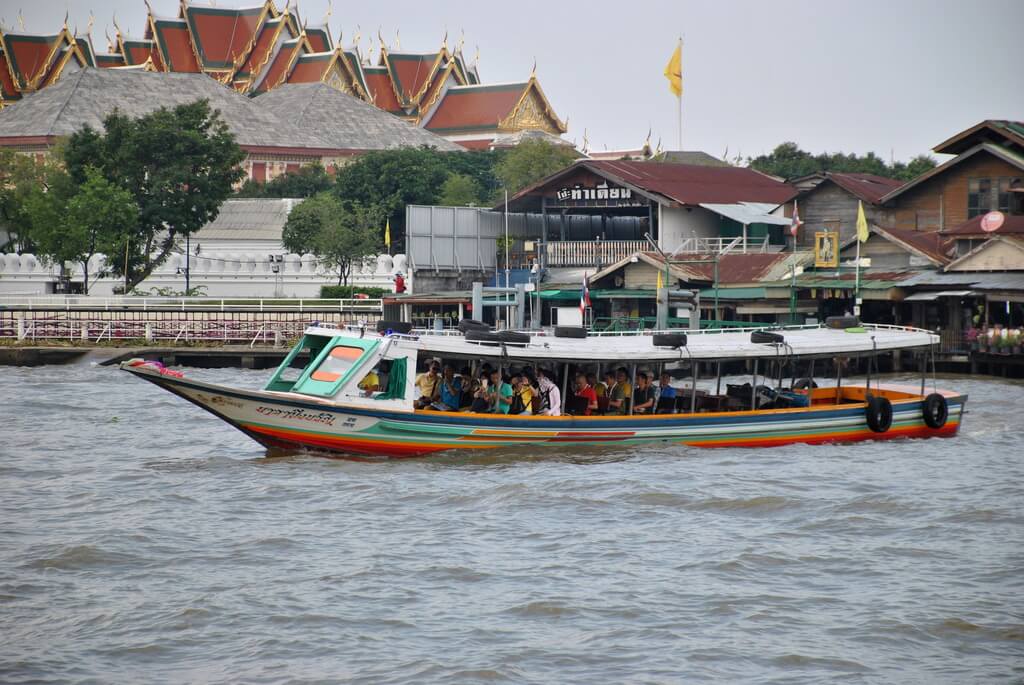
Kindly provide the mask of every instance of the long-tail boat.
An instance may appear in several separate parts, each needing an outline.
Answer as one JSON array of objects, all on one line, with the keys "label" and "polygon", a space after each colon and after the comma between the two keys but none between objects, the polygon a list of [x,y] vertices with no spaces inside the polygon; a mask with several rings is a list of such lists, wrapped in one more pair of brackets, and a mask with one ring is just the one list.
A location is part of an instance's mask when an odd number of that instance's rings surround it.
[{"label": "long-tail boat", "polygon": [[[662,443],[701,447],[756,447],[956,436],[968,396],[957,392],[936,389],[923,370],[920,387],[882,384],[872,369],[880,356],[908,350],[919,355],[924,370],[930,353],[933,371],[937,336],[927,330],[851,321],[819,325],[753,330],[596,334],[580,329],[557,329],[551,332],[494,332],[473,323],[462,333],[416,332],[401,324],[383,322],[377,329],[310,326],[260,391],[207,383],[141,359],[121,363],[121,368],[207,410],[273,451],[303,451],[367,457],[415,457],[442,452],[516,447],[529,450],[552,445],[623,445]],[[436,360],[499,370],[548,367],[548,375],[562,381],[562,406],[547,409],[544,416],[461,410],[443,411],[417,401],[417,368]],[[617,415],[563,413],[572,394],[566,383],[569,368],[594,370],[625,367],[633,380],[639,368],[686,377],[688,387],[676,389],[676,399],[644,415],[628,409]],[[722,393],[723,369],[740,367],[751,380],[743,385],[729,384]],[[368,373],[387,369],[387,381],[376,393],[359,386]],[[816,387],[814,365],[831,370],[828,387]],[[855,362],[869,372],[854,383],[842,375]]]}]

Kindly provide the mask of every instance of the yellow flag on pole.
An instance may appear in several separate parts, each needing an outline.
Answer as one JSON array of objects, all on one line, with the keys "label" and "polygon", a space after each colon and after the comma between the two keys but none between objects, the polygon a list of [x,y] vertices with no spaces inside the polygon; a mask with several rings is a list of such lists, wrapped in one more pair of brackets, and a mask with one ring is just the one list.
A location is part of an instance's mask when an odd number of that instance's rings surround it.
[{"label": "yellow flag on pole", "polygon": [[866,242],[870,235],[867,221],[863,206],[863,202],[859,200],[857,220],[856,222],[857,238],[860,242]]},{"label": "yellow flag on pole", "polygon": [[664,75],[669,81],[669,87],[671,92],[678,97],[681,97],[683,88],[682,83],[682,74],[681,53],[682,43],[681,38],[678,44],[664,70]]},{"label": "yellow flag on pole", "polygon": [[662,273],[660,269],[659,269],[657,273],[657,289],[660,289],[659,290],[664,287],[663,284]]},{"label": "yellow flag on pole", "polygon": [[386,225],[385,233],[384,238],[385,245],[390,251],[391,243],[391,236],[390,223],[390,219],[388,219]]}]

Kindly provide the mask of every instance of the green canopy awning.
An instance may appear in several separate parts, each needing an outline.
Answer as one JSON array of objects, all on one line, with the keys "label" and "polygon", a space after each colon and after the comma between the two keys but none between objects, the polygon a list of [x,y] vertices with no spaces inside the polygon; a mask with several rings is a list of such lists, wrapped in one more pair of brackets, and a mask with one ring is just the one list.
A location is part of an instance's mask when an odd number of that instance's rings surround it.
[{"label": "green canopy awning", "polygon": [[[629,299],[633,298],[642,299],[649,298],[653,300],[656,296],[656,291],[652,289],[590,289],[590,299]],[[581,296],[581,289],[555,289],[539,291],[538,295],[541,299],[560,300],[571,300],[578,301]]]},{"label": "green canopy awning", "polygon": [[[760,300],[767,299],[767,290],[763,287],[719,287],[717,290],[717,297],[721,299],[736,300]],[[713,300],[716,296],[716,290],[712,288],[700,290],[700,297],[702,301]]]}]

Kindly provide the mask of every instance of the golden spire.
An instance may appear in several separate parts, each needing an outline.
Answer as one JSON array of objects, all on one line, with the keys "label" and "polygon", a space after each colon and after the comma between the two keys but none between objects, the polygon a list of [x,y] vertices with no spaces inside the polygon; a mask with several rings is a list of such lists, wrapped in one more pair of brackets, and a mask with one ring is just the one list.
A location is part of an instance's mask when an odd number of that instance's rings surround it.
[{"label": "golden spire", "polygon": [[323,22],[325,26],[327,25],[329,20],[332,15],[333,9],[332,4],[332,0],[328,0],[327,9]]},{"label": "golden spire", "polygon": [[24,19],[22,14],[22,10],[19,8],[17,17],[20,29],[25,32],[25,26]]},{"label": "golden spire", "polygon": [[397,50],[401,50],[400,39],[400,30],[396,28],[395,43],[395,49]]}]

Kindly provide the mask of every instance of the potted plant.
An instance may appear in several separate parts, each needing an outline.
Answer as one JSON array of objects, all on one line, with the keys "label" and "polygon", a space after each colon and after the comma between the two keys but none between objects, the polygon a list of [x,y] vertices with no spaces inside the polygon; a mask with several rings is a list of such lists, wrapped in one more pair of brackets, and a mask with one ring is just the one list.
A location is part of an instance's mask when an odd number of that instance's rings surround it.
[{"label": "potted plant", "polygon": [[1013,330],[1007,338],[1009,343],[1011,353],[1018,356],[1021,352],[1021,333],[1017,330]]},{"label": "potted plant", "polygon": [[973,326],[966,331],[965,338],[966,341],[970,350],[976,352],[979,348],[979,331]]},{"label": "potted plant", "polygon": [[1001,355],[1008,355],[1010,349],[1009,344],[1008,337],[1004,335],[999,335],[995,340],[997,353]]}]

